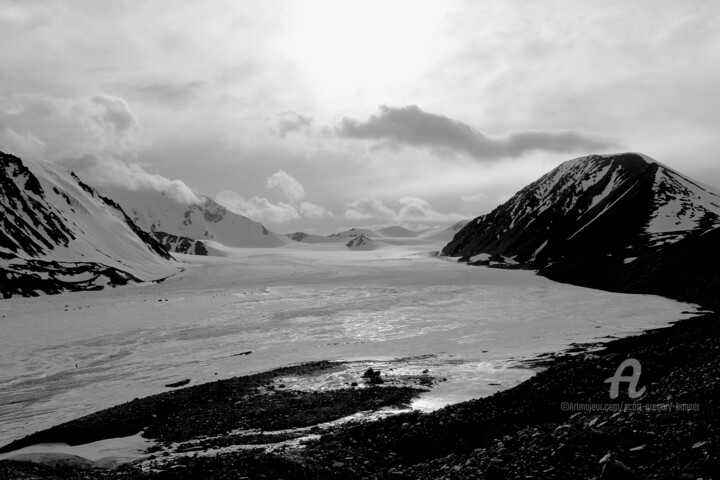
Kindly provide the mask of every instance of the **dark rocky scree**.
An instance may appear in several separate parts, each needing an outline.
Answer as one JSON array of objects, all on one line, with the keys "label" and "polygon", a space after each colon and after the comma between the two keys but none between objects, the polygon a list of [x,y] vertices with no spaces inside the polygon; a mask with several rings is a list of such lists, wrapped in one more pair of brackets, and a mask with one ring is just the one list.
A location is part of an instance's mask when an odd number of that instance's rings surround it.
[{"label": "dark rocky scree", "polygon": [[[208,457],[184,457],[171,462],[160,472],[142,472],[132,465],[108,472],[68,472],[49,470],[34,478],[220,478],[433,479],[437,478],[460,479],[541,479],[644,478],[649,479],[718,478],[720,455],[720,387],[717,374],[720,369],[720,315],[710,314],[638,336],[614,341],[599,352],[557,357],[551,366],[519,386],[485,398],[450,406],[432,413],[411,412],[376,421],[335,427],[301,449],[290,448],[270,454],[258,450]],[[170,412],[191,412],[193,408],[214,409],[208,420],[235,423],[240,419],[225,409],[239,398],[234,385],[259,381],[259,376],[206,385],[202,390],[185,389],[120,406],[53,430],[67,440],[72,432],[83,431],[82,441],[88,441],[87,432],[100,430],[118,433],[121,428],[143,413],[146,423],[154,412],[162,412],[146,432],[151,438],[179,440],[203,433],[217,433],[223,429],[204,422],[207,416],[184,413],[180,416]],[[302,421],[274,419],[276,413],[242,417],[242,421],[269,430],[289,425],[310,425],[319,419],[302,417],[328,400],[324,397],[316,404],[299,402],[274,393],[282,411],[292,415],[301,415]],[[630,356],[643,364],[639,387],[646,387],[645,395],[632,401],[625,393],[611,401],[606,379],[613,376],[620,363]],[[562,404],[609,404],[620,408],[624,401],[625,411],[567,411]],[[27,467],[0,461],[0,471],[15,472]],[[268,396],[261,403],[252,402],[242,409],[268,409]],[[633,473],[609,475],[621,463]],[[673,408],[669,411],[642,410],[646,408]],[[362,395],[361,389],[339,395]],[[677,404],[689,405],[689,411],[678,410]],[[381,386],[366,391],[385,391]],[[259,437],[260,443],[273,437]]]},{"label": "dark rocky scree", "polygon": [[132,435],[144,431],[144,436],[162,443],[182,442],[208,435],[221,435],[236,429],[254,429],[277,430],[312,426],[365,410],[373,410],[387,406],[404,405],[423,390],[406,387],[371,388],[350,388],[318,392],[287,390],[273,385],[273,380],[285,376],[325,373],[338,370],[342,364],[334,362],[317,362],[282,368],[259,374],[208,383],[131,401],[31,435],[0,448],[3,453],[39,443],[63,443],[77,445],[105,439]]},{"label": "dark rocky scree", "polygon": [[[28,297],[37,296],[41,293],[48,294],[56,294],[64,292],[71,292],[101,290],[104,285],[117,286],[125,285],[131,282],[140,282],[141,280],[131,274],[115,268],[92,262],[61,262],[34,260],[30,260],[22,263],[10,265],[6,268],[0,267],[0,278],[4,279],[0,288],[0,294],[5,298],[11,298],[14,294]],[[80,276],[89,273],[93,276],[83,281],[67,281],[68,277]]]}]

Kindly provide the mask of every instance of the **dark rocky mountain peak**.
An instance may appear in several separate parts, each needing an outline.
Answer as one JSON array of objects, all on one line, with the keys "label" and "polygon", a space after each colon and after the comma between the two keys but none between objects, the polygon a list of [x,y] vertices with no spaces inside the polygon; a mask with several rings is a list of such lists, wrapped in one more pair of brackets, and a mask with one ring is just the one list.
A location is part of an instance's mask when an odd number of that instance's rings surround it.
[{"label": "dark rocky mountain peak", "polygon": [[[708,238],[720,236],[720,192],[687,177],[644,155],[627,153],[614,155],[594,155],[565,162],[518,192],[509,200],[492,211],[469,222],[441,252],[445,255],[475,264],[537,269],[540,273],[555,279],[593,287],[624,291],[657,292],[663,282],[674,283],[673,272],[660,265],[672,265],[680,258],[696,257],[702,249],[708,248]],[[677,298],[679,292],[660,289]],[[716,252],[706,251],[708,257],[717,258]]]}]

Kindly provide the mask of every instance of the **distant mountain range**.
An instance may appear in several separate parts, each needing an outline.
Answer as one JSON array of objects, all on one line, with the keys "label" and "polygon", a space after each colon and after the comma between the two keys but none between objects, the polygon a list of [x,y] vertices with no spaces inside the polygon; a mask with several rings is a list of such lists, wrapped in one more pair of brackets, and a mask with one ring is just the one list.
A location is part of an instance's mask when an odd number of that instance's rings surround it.
[{"label": "distant mountain range", "polygon": [[287,237],[297,242],[310,243],[330,243],[344,241],[360,236],[364,236],[369,239],[390,240],[398,241],[402,239],[418,239],[419,241],[414,243],[420,244],[423,241],[449,241],[470,220],[462,220],[448,227],[427,229],[419,231],[415,231],[399,225],[393,225],[376,228],[360,228],[354,227],[347,230],[327,235],[326,236],[301,232],[295,232],[286,234]]},{"label": "distant mountain range", "polygon": [[208,197],[199,196],[201,203],[187,204],[155,190],[132,191],[119,188],[107,188],[100,191],[82,181],[78,176],[54,164],[28,161],[0,152],[0,212],[0,276],[5,278],[0,287],[0,295],[5,296],[92,290],[135,282],[161,279],[176,272],[179,266],[169,252],[197,255],[219,254],[216,247],[279,247],[292,242],[288,238],[272,232],[259,223],[229,211]]},{"label": "distant mountain range", "polygon": [[428,239],[433,240],[449,241],[453,239],[456,233],[462,229],[466,224],[470,222],[470,218],[466,220],[461,220],[444,229],[430,231],[425,233],[424,237]]},{"label": "distant mountain range", "polygon": [[421,232],[414,231],[401,226],[397,226],[395,225],[377,229],[377,232],[381,235],[386,237],[401,238],[413,238],[418,236]]},{"label": "distant mountain range", "polygon": [[[103,192],[117,201],[140,227],[161,239],[171,251],[182,253],[194,253],[198,251],[195,243],[200,242],[206,250],[214,242],[230,247],[253,248],[270,248],[279,247],[291,243],[286,237],[271,231],[260,223],[230,211],[207,196],[197,195],[202,203],[186,204],[156,190],[132,191],[120,188],[104,189]],[[177,236],[175,241],[167,240]]]},{"label": "distant mountain range", "polygon": [[107,285],[122,285],[135,281],[156,280],[176,272],[178,266],[164,247],[151,235],[139,227],[115,201],[103,196],[76,176],[52,164],[29,162],[24,163],[17,157],[0,152],[0,279],[0,295],[6,298],[13,295],[33,296],[38,294],[100,289]]},{"label": "distant mountain range", "polygon": [[309,234],[304,232],[295,232],[286,234],[287,237],[296,242],[307,243],[334,243],[343,242],[346,240],[343,238],[313,234]]},{"label": "distant mountain range", "polygon": [[474,219],[458,232],[441,253],[474,264],[511,268],[530,268],[551,279],[596,288],[635,293],[654,293],[686,301],[708,303],[720,290],[720,257],[717,253],[720,237],[720,191],[691,179],[644,155],[628,153],[619,155],[589,156],[566,162],[526,187],[488,214]]},{"label": "distant mountain range", "polygon": [[255,221],[229,211],[209,198],[200,196],[201,203],[185,204],[156,191],[105,190],[101,193],[70,172],[50,163],[24,162],[14,156],[0,153],[0,293],[3,297],[98,289],[133,282],[159,280],[178,271],[178,264],[169,252],[203,255],[219,254],[218,247],[279,247],[293,243],[343,243],[350,250],[365,250],[387,245],[427,245],[428,240],[448,243],[441,253],[478,266],[533,269],[554,280],[596,288],[635,293],[652,293],[687,301],[720,306],[720,254],[720,192],[640,154],[594,155],[565,162],[522,190],[488,214],[444,228],[416,231],[395,225],[374,228],[354,228],[326,236],[298,232],[280,236]]},{"label": "distant mountain range", "polygon": [[379,232],[366,228],[351,228],[351,229],[344,231],[328,235],[328,237],[333,238],[350,238],[357,237],[361,235],[364,235],[371,238],[376,238],[382,236]]}]

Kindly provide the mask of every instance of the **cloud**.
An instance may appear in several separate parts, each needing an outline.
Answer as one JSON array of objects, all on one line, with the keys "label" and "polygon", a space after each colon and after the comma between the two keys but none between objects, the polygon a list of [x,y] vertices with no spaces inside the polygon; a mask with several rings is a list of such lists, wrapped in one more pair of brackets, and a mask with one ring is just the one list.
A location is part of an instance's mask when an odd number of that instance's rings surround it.
[{"label": "cloud", "polygon": [[46,159],[51,161],[67,157],[77,157],[87,154],[135,157],[141,144],[140,139],[142,130],[136,116],[127,102],[121,98],[105,93],[99,93],[91,96],[63,98],[46,95],[21,94],[0,98],[0,128],[10,128],[18,132],[32,134],[46,145],[45,153]]},{"label": "cloud", "polygon": [[347,219],[356,221],[365,220],[383,221],[404,224],[423,222],[436,222],[455,221],[467,218],[470,215],[454,213],[441,213],[432,208],[429,202],[419,197],[404,196],[398,200],[400,207],[397,211],[387,206],[380,200],[369,197],[361,198],[347,204],[343,217]]},{"label": "cloud", "polygon": [[90,97],[90,101],[99,106],[100,110],[94,114],[97,125],[107,128],[111,128],[118,137],[123,137],[133,130],[139,130],[139,124],[135,115],[132,111],[127,103],[123,99],[104,93],[100,93]]},{"label": "cloud", "polygon": [[119,154],[134,154],[139,144],[139,139],[141,132],[140,125],[134,113],[123,99],[104,93],[100,93],[90,97],[76,107],[78,115],[85,116],[85,125],[87,129],[95,133],[96,137],[101,141],[100,146],[104,151]]},{"label": "cloud", "polygon": [[291,220],[299,220],[301,217],[295,207],[289,204],[281,202],[277,204],[272,203],[264,197],[255,196],[248,199],[236,192],[228,190],[219,192],[216,196],[215,200],[233,212],[240,214],[255,220],[266,221],[277,223],[284,223]]},{"label": "cloud", "polygon": [[[553,2],[553,15],[547,16],[547,2],[469,2],[370,2],[347,7],[338,2],[284,2],[283,15],[278,15],[276,2],[171,2],[121,2],[0,0],[0,53],[0,95],[33,92],[61,97],[91,95],[101,89],[128,102],[143,126],[142,140],[153,146],[153,158],[144,147],[141,160],[156,163],[152,171],[187,180],[214,194],[224,188],[263,196],[251,182],[278,170],[294,171],[293,162],[270,154],[252,157],[244,152],[286,148],[295,156],[312,159],[331,154],[338,157],[337,165],[323,164],[324,186],[303,171],[304,185],[315,201],[342,213],[340,202],[366,195],[386,199],[395,191],[410,192],[439,203],[439,185],[451,183],[446,175],[432,174],[432,167],[468,166],[477,138],[471,133],[461,150],[431,137],[421,151],[384,134],[363,140],[330,138],[319,131],[326,124],[334,134],[343,116],[355,116],[358,124],[368,124],[371,114],[384,118],[377,106],[383,103],[395,108],[415,104],[426,113],[442,114],[497,140],[496,135],[531,130],[550,132],[566,129],[602,133],[713,184],[720,184],[716,152],[720,150],[720,104],[720,67],[709,59],[720,57],[720,29],[716,28],[720,2],[660,0],[650,14],[630,2]],[[30,133],[47,145],[47,155],[79,156],[89,151],[62,152],[51,137],[66,130],[3,125],[19,134]],[[430,153],[456,155],[464,161],[413,169],[413,157],[431,157]],[[491,169],[516,166],[508,175],[516,179],[531,161],[543,166],[540,153],[522,155],[526,163],[496,161]],[[488,203],[499,194],[486,186],[461,184],[443,189],[462,193],[488,192]],[[385,151],[368,158],[368,146],[404,148],[405,159]],[[178,146],[203,143],[205,150],[193,156]],[[471,173],[492,175],[488,163],[479,161]],[[320,170],[319,163],[304,162],[302,168]],[[571,156],[552,151],[556,163]],[[320,15],[330,6],[337,16]],[[371,29],[374,35],[351,35]],[[403,21],[411,9],[413,22]]]},{"label": "cloud", "polygon": [[46,147],[45,143],[31,133],[26,131],[18,133],[12,127],[6,127],[0,134],[0,150],[10,153],[22,158],[27,157],[33,159],[41,159],[44,154]]},{"label": "cloud", "polygon": [[462,195],[460,199],[464,202],[468,202],[468,203],[477,201],[485,199],[489,196],[488,195],[484,193],[475,193],[477,194]]},{"label": "cloud", "polygon": [[541,150],[562,153],[578,151],[595,151],[621,147],[617,143],[607,138],[574,130],[554,131],[524,131],[514,132],[502,137],[490,137],[462,122],[445,116],[426,112],[414,105],[403,107],[380,106],[378,114],[372,115],[364,122],[345,117],[335,131],[336,135],[345,138],[380,141],[379,148],[397,149],[403,146],[426,148],[439,155],[464,154],[476,159],[487,161],[510,157],[517,157],[534,150]]},{"label": "cloud", "polygon": [[306,195],[303,187],[300,182],[283,170],[279,170],[267,178],[266,184],[267,188],[278,188],[283,191],[284,194],[287,199],[294,203],[300,202]]},{"label": "cloud", "polygon": [[319,218],[328,217],[333,217],[334,215],[330,210],[322,206],[308,202],[302,202],[299,206],[300,213],[303,217],[315,219]]},{"label": "cloud", "polygon": [[434,210],[426,200],[418,197],[405,196],[399,199],[399,203],[402,205],[398,212],[398,217],[404,222],[420,222],[427,221],[431,222],[448,221],[455,221],[468,218],[468,215],[453,213],[442,213]]},{"label": "cloud", "polygon": [[396,212],[392,209],[384,205],[381,201],[374,198],[366,197],[358,199],[353,202],[346,204],[346,209],[344,213],[344,217],[350,220],[375,220],[396,221],[398,217]]},{"label": "cloud", "polygon": [[76,172],[89,183],[98,187],[119,187],[131,190],[154,190],[162,192],[182,203],[198,203],[202,200],[183,182],[147,172],[143,167],[134,162],[142,145],[141,136],[142,130],[135,114],[128,103],[122,98],[105,93],[98,93],[90,96],[70,98],[61,98],[45,95],[32,95],[24,94],[0,98],[0,145],[24,157],[54,162]]},{"label": "cloud", "polygon": [[181,180],[171,180],[161,175],[149,173],[136,163],[127,163],[109,156],[100,157],[90,154],[81,157],[64,159],[58,163],[79,174],[82,178],[95,187],[102,187],[121,188],[133,191],[144,190],[154,190],[165,194],[177,201],[185,204],[202,203],[203,201],[194,191]]},{"label": "cloud", "polygon": [[193,80],[195,81],[181,82],[165,81],[119,84],[119,87],[128,94],[131,98],[158,105],[175,107],[187,105],[198,98],[201,91],[208,86],[209,82],[205,80]]},{"label": "cloud", "polygon": [[43,5],[34,4],[30,2],[5,2],[0,8],[0,31],[7,32],[11,34],[23,33],[28,30],[31,30],[48,23],[51,19],[51,15],[43,9]]},{"label": "cloud", "polygon": [[281,115],[277,128],[277,133],[279,137],[284,138],[290,133],[300,131],[305,129],[311,127],[313,121],[313,117],[307,117],[293,111],[284,111]]},{"label": "cloud", "polygon": [[317,219],[324,217],[334,217],[333,212],[322,206],[306,201],[300,201],[307,195],[301,183],[281,169],[266,179],[266,188],[280,188],[289,202],[279,202],[275,204],[264,197],[254,196],[248,199],[235,191],[225,190],[217,194],[215,200],[233,211],[256,220],[263,220],[276,223],[282,223],[303,218]]}]

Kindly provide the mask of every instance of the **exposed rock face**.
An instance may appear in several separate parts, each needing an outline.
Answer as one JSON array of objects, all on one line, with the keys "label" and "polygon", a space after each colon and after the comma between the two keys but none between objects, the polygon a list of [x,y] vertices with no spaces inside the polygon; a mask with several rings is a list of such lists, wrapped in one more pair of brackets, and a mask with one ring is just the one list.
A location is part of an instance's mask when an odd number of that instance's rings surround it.
[{"label": "exposed rock face", "polygon": [[[76,237],[59,216],[59,212],[48,205],[45,193],[36,176],[16,157],[0,152],[0,205],[3,214],[0,235],[0,246],[5,251],[0,251],[2,258],[9,259],[22,252],[30,256],[37,256],[60,245],[66,245]],[[71,199],[66,195],[62,198],[72,207]]]},{"label": "exposed rock face", "polygon": [[153,234],[158,241],[162,244],[164,248],[171,252],[195,255],[206,256],[208,255],[208,251],[204,243],[190,238],[166,233],[158,231],[154,231]]},{"label": "exposed rock face", "polygon": [[303,232],[295,232],[291,233],[285,234],[286,237],[293,241],[303,243],[311,243],[315,244],[330,243],[342,243],[346,241],[346,238],[333,235],[326,236],[317,234],[310,234]]},{"label": "exposed rock face", "polygon": [[299,242],[303,242],[308,236],[308,234],[303,232],[296,232],[288,234],[286,236],[292,240]]},{"label": "exposed rock face", "polygon": [[592,156],[566,162],[519,192],[506,203],[469,223],[443,251],[446,255],[466,257],[483,253],[513,256],[520,262],[532,261],[537,266],[557,261],[559,256],[583,256],[612,253],[623,254],[623,258],[630,257],[639,250],[654,249],[680,240],[694,233],[702,233],[720,225],[720,193],[700,185],[658,163],[636,154],[624,154],[613,156]]},{"label": "exposed rock face", "polygon": [[370,238],[364,235],[365,234],[361,234],[353,238],[348,242],[346,244],[347,247],[351,249],[365,249],[370,248],[374,246],[374,241]]}]

